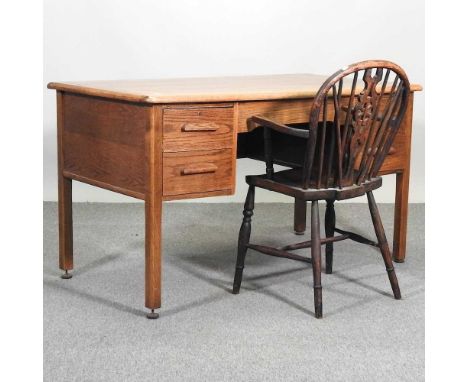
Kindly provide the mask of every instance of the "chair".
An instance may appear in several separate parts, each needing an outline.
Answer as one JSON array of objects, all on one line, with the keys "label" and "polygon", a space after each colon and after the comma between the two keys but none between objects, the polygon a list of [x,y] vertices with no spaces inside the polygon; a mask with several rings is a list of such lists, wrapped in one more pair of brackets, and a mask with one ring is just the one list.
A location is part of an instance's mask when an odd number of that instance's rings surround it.
[{"label": "chair", "polygon": [[[334,73],[323,84],[313,100],[308,128],[303,129],[282,124],[261,116],[253,116],[250,121],[263,127],[266,174],[246,176],[249,187],[243,212],[243,219],[239,234],[237,259],[232,293],[239,294],[247,249],[252,249],[263,254],[311,263],[313,270],[315,317],[322,318],[321,251],[321,245],[326,245],[326,273],[332,273],[333,253],[333,242],[349,239],[377,246],[381,251],[395,299],[401,298],[398,282],[393,265],[391,255],[373,192],[382,185],[382,180],[378,173],[395,137],[407,108],[410,86],[406,75],[401,67],[389,61],[363,61],[349,66]],[[277,248],[249,243],[254,205],[255,186],[311,202],[311,240]],[[369,208],[377,239],[375,243],[359,235],[335,228],[334,202],[353,198],[366,194]],[[274,173],[272,133],[297,137],[305,140],[303,166]],[[326,200],[325,225],[326,238],[320,238],[319,200]],[[302,248],[311,248],[311,259],[290,252]],[[276,147],[281,140],[275,139]]]}]

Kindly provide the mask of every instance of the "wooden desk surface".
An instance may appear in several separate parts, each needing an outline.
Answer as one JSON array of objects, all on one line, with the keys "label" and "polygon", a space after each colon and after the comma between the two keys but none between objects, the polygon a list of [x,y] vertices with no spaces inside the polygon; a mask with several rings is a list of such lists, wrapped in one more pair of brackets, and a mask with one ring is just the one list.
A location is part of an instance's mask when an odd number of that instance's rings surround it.
[{"label": "wooden desk surface", "polygon": [[[327,79],[328,75],[304,74],[280,74],[278,75],[244,76],[192,78],[137,80],[91,81],[81,82],[49,83],[48,88],[89,95],[123,100],[158,104],[163,103],[221,102],[263,100],[313,98],[323,82]],[[421,85],[413,84],[410,90],[415,91],[423,90]],[[344,85],[343,94],[347,94],[347,89]]]}]

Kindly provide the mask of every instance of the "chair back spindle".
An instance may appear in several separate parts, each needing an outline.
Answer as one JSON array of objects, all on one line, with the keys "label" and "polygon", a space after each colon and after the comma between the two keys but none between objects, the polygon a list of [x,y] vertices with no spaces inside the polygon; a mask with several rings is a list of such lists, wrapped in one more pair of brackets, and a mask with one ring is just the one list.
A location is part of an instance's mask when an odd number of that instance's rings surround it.
[{"label": "chair back spindle", "polygon": [[310,115],[309,136],[304,161],[302,180],[302,188],[340,188],[353,185],[359,185],[368,180],[376,177],[393,142],[407,108],[410,91],[410,85],[403,69],[390,61],[363,61],[349,66],[336,72],[325,81],[314,99]]}]

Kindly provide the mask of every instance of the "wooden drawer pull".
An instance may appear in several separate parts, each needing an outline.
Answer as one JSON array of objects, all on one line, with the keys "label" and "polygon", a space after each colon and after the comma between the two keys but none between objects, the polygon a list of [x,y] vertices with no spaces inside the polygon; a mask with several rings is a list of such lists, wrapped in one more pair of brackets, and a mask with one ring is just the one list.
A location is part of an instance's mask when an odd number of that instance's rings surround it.
[{"label": "wooden drawer pull", "polygon": [[213,173],[219,168],[216,165],[212,164],[207,164],[205,165],[201,165],[197,167],[192,167],[184,168],[182,171],[182,175],[192,175],[196,174]]},{"label": "wooden drawer pull", "polygon": [[188,124],[184,124],[181,130],[184,132],[201,132],[214,131],[218,130],[219,126],[212,124],[208,123],[204,124],[198,124],[186,123]]}]

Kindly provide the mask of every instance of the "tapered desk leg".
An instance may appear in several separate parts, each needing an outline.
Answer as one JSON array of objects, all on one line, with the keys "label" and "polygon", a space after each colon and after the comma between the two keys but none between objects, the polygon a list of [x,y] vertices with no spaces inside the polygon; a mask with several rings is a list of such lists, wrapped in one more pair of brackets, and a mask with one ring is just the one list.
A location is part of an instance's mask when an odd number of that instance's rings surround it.
[{"label": "tapered desk leg", "polygon": [[306,224],[307,206],[307,202],[303,200],[295,198],[294,215],[294,232],[298,235],[303,235],[306,229]]},{"label": "tapered desk leg", "polygon": [[396,175],[396,190],[395,201],[394,224],[393,249],[393,258],[395,262],[401,263],[405,261],[406,249],[407,224],[408,214],[409,177],[410,170],[406,169]]},{"label": "tapered desk leg", "polygon": [[59,173],[58,182],[58,200],[59,234],[59,268],[66,272],[61,277],[65,279],[71,278],[71,274],[67,272],[73,269],[73,236],[72,213],[72,180],[64,177]]}]

